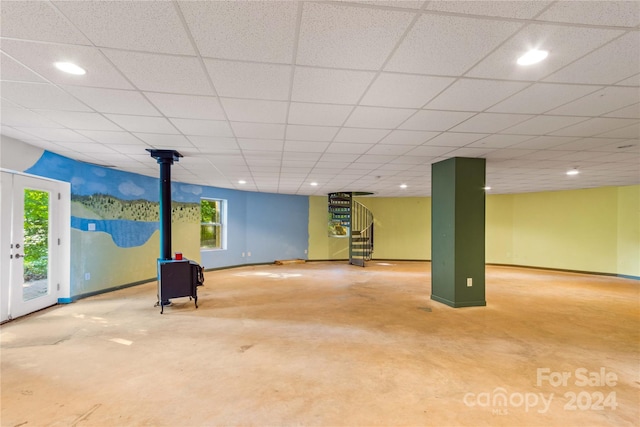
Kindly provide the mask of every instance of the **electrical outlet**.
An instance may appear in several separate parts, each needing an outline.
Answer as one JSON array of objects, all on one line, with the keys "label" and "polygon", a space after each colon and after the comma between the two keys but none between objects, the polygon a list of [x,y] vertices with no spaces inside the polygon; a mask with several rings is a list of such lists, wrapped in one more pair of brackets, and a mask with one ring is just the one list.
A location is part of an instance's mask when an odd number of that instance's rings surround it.
[{"label": "electrical outlet", "polygon": [[86,274],[85,272],[85,280],[88,280],[86,281],[90,280],[91,275],[89,275],[91,274],[87,272]]},{"label": "electrical outlet", "polygon": [[308,250],[306,248],[304,251],[305,254],[308,254]]},{"label": "electrical outlet", "polygon": [[247,252],[247,256],[250,257],[251,256],[251,252]]},{"label": "electrical outlet", "polygon": [[473,283],[472,282],[472,278],[467,278],[467,287],[472,287]]},{"label": "electrical outlet", "polygon": [[242,252],[242,257],[245,257],[245,252]]}]

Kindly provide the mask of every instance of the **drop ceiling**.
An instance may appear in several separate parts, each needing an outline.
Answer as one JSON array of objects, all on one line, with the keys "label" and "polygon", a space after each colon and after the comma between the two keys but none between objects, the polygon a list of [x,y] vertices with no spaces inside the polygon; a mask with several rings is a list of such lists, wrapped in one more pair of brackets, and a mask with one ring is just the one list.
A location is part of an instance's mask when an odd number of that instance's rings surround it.
[{"label": "drop ceiling", "polygon": [[[640,3],[635,1],[425,1],[299,2],[83,1],[1,1],[1,62],[2,134],[74,159],[156,177],[158,167],[145,148],[176,149],[185,156],[172,170],[175,181],[252,191],[320,196],[333,191],[369,191],[378,196],[430,196],[431,164],[454,156],[479,157],[487,159],[487,183],[496,194],[640,184]],[[545,61],[524,68],[516,64],[517,58],[532,47],[550,51]],[[87,70],[84,76],[65,75],[53,66],[56,61],[71,61]],[[571,178],[564,173],[574,167],[582,173]]]}]

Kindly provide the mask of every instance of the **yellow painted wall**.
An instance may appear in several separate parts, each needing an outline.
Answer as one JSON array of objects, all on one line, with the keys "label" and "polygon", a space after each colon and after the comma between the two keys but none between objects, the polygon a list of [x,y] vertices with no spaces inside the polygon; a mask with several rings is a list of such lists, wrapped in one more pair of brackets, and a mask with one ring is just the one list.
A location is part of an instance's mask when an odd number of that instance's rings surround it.
[{"label": "yellow painted wall", "polygon": [[513,264],[513,215],[514,195],[509,194],[503,195],[487,195],[486,200],[486,208],[485,231],[486,247],[485,258],[487,263],[509,264]]},{"label": "yellow painted wall", "polygon": [[617,238],[618,242],[618,253],[617,274],[628,275],[640,277],[640,184],[636,186],[617,187],[618,197],[618,234]]},{"label": "yellow painted wall", "polygon": [[374,213],[374,259],[382,259],[427,260],[431,260],[431,199],[426,197],[394,198],[361,197],[356,199]]},{"label": "yellow painted wall", "polygon": [[[486,202],[486,263],[510,264],[628,275],[640,277],[640,185],[622,187],[606,187],[591,189],[549,192],[495,195],[488,195]],[[426,260],[431,258],[431,198],[385,198],[363,197],[357,199],[371,209],[375,218],[375,259],[415,259]],[[347,239],[332,239],[327,236],[327,197],[310,197],[309,259],[346,259],[348,255]]]},{"label": "yellow painted wall", "polygon": [[593,189],[521,194],[514,195],[513,236],[513,264],[520,265],[546,267],[609,273],[615,273],[617,268],[617,192],[615,188],[605,187]]}]

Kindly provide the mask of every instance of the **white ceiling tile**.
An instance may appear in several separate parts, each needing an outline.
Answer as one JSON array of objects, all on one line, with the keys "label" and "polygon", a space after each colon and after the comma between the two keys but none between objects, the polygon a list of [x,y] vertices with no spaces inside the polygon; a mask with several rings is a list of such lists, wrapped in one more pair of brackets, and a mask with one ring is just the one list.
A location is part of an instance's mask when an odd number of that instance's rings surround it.
[{"label": "white ceiling tile", "polygon": [[287,140],[314,141],[332,141],[339,129],[338,127],[314,126],[292,125],[287,125],[286,136]]},{"label": "white ceiling tile", "polygon": [[503,135],[495,134],[487,136],[468,145],[469,147],[486,148],[502,148],[509,147],[527,140],[532,138],[528,135]]},{"label": "white ceiling tile", "polygon": [[285,135],[285,125],[279,124],[250,123],[244,122],[232,122],[231,125],[233,128],[236,137],[241,138],[275,139],[283,139]]},{"label": "white ceiling tile", "polygon": [[[620,153],[622,150],[626,152],[640,152],[640,139],[632,139],[624,141],[621,141],[617,139],[609,139],[610,142],[602,148],[597,150]],[[603,141],[606,141],[606,139],[598,138]]]},{"label": "white ceiling tile", "polygon": [[603,153],[599,152],[589,151],[572,151],[568,152],[562,151],[553,152],[553,154],[559,153],[552,157],[547,157],[560,161],[568,161],[572,162],[602,158]]},{"label": "white ceiling tile", "polygon": [[337,142],[366,143],[377,143],[390,132],[388,130],[374,129],[346,128],[342,128],[338,133],[334,139]]},{"label": "white ceiling tile", "polygon": [[28,127],[36,127],[47,128],[45,127],[60,128],[64,126],[51,120],[42,115],[32,111],[20,108],[2,108],[0,116],[2,124],[7,126]]},{"label": "white ceiling tile", "polygon": [[121,131],[122,129],[112,122],[106,119],[102,115],[95,113],[59,111],[46,111],[39,111],[44,116],[61,124],[67,127],[78,130],[91,130],[114,131]]},{"label": "white ceiling tile", "polygon": [[300,103],[292,102],[290,105],[288,123],[294,124],[315,125],[338,126],[342,125],[349,114],[353,110],[352,106],[322,104],[304,103]]},{"label": "white ceiling tile", "polygon": [[611,84],[636,73],[640,68],[640,32],[631,32],[595,51],[580,59],[548,77],[546,81],[581,83]]},{"label": "white ceiling tile", "polygon": [[136,132],[177,134],[178,132],[167,119],[159,117],[133,116],[128,115],[105,114],[105,116],[127,131]]},{"label": "white ceiling tile", "polygon": [[495,17],[526,19],[531,19],[549,4],[552,2],[548,1],[519,1],[515,2],[503,1],[432,1],[427,4],[426,9],[436,11]]},{"label": "white ceiling tile", "polygon": [[599,134],[596,134],[600,137],[607,138],[640,138],[640,126],[636,120],[635,123],[629,126],[624,127],[614,130]]},{"label": "white ceiling tile", "polygon": [[[123,144],[125,145],[117,144],[107,144],[111,149],[119,153],[126,154],[138,154],[145,153],[147,148],[152,148],[148,144],[140,142],[139,144]],[[132,162],[134,160],[129,160]]]},{"label": "white ceiling tile", "polygon": [[26,142],[32,145],[47,149],[51,149],[48,147],[60,148],[57,145],[48,141],[45,141],[40,138],[35,136],[13,128],[6,125],[0,125],[0,133],[4,136],[9,137]]},{"label": "white ceiling tile", "polygon": [[234,121],[241,121],[263,123],[286,123],[288,103],[281,101],[252,100],[229,98],[221,98],[220,100],[227,114],[229,120]]},{"label": "white ceiling tile", "polygon": [[389,144],[412,145],[420,145],[425,142],[438,135],[440,132],[415,131],[409,130],[395,130],[391,132],[379,142],[382,144]]},{"label": "white ceiling tile", "polygon": [[616,82],[616,85],[629,86],[640,86],[640,74],[637,74],[633,76],[618,82]]},{"label": "white ceiling tile", "polygon": [[341,70],[319,69],[304,67],[296,67],[294,75],[293,88],[291,99],[295,101],[343,104],[356,104],[375,75],[374,72]]},{"label": "white ceiling tile", "polygon": [[374,144],[351,143],[339,142],[335,142],[330,144],[326,151],[328,153],[333,153],[356,154],[363,154],[369,150]]},{"label": "white ceiling tile", "polygon": [[[2,40],[2,50],[27,67],[54,83],[66,85],[90,86],[123,89],[131,89],[131,86],[103,56],[97,48],[87,46],[52,44],[13,40]],[[74,75],[62,72],[55,67],[54,63],[59,61],[72,62],[87,70],[85,75]]]},{"label": "white ceiling tile", "polygon": [[208,159],[214,164],[222,166],[226,165],[231,166],[241,166],[246,165],[245,159],[239,154],[237,155],[223,155],[207,156]]},{"label": "white ceiling tile", "polygon": [[387,73],[381,73],[367,91],[361,102],[362,105],[398,107],[408,107],[419,108],[423,106],[441,91],[455,80],[451,78],[410,75]]},{"label": "white ceiling tile", "polygon": [[502,159],[500,160],[508,159],[512,159],[519,158],[525,155],[531,154],[537,152],[537,150],[533,150],[510,148],[505,149],[496,150],[486,154],[486,158],[489,160]]},{"label": "white ceiling tile", "polygon": [[599,135],[616,129],[625,127],[636,123],[636,120],[629,119],[607,118],[593,118],[569,127],[553,132],[553,135],[564,136],[588,137],[589,136]]},{"label": "white ceiling tile", "polygon": [[328,146],[330,142],[305,141],[285,140],[284,151],[287,152],[293,152],[320,153],[324,152]]},{"label": "white ceiling tile", "polygon": [[468,79],[460,79],[429,103],[425,108],[432,109],[452,110],[465,111],[482,111],[511,95],[525,88],[529,83],[517,82],[499,81]]},{"label": "white ceiling tile", "polygon": [[0,60],[1,64],[0,71],[0,79],[4,81],[10,81],[33,82],[43,83],[46,81],[30,70],[3,53],[0,53]]},{"label": "white ceiling tile", "polygon": [[167,117],[176,118],[204,119],[217,120],[225,120],[226,117],[217,97],[205,96],[181,95],[159,93],[145,92],[145,96]]},{"label": "white ceiling tile", "polygon": [[88,138],[74,131],[66,129],[44,128],[24,128],[16,127],[15,129],[48,141],[59,142],[91,142]]},{"label": "white ceiling tile", "polygon": [[233,135],[229,123],[225,121],[209,120],[199,120],[175,118],[170,120],[183,134],[188,135],[213,136],[214,137],[232,137]]},{"label": "white ceiling tile", "polygon": [[[311,172],[316,176],[323,175],[334,178],[330,176],[344,169],[349,166],[351,162],[343,161],[344,162],[336,161],[322,161],[322,157],[317,163]],[[360,158],[364,156],[350,155],[352,156],[356,156]]]},{"label": "white ceiling tile", "polygon": [[447,153],[447,157],[470,157],[474,158],[481,157],[485,157],[496,150],[488,148],[466,147],[460,147],[462,148],[457,148],[453,151]]},{"label": "white ceiling tile", "polygon": [[423,145],[435,146],[452,147],[460,147],[465,146],[482,138],[487,136],[486,134],[466,133],[449,132],[445,132],[441,134],[430,140]]},{"label": "white ceiling tile", "polygon": [[64,86],[64,90],[99,112],[106,113],[127,114],[136,115],[159,116],[158,112],[139,92],[113,89],[106,89],[76,86]]},{"label": "white ceiling tile", "polygon": [[574,153],[575,152],[558,150],[554,151],[546,150],[537,150],[539,151],[534,151],[530,153],[525,154],[518,157],[519,159],[530,160],[560,160],[564,156],[568,154]]},{"label": "white ceiling tile", "polygon": [[168,92],[182,94],[207,95],[214,95],[211,87],[198,59],[194,57],[174,56],[102,49],[104,53],[125,75],[138,89],[145,91]]},{"label": "white ceiling tile", "polygon": [[121,131],[103,131],[85,130],[81,130],[79,133],[97,142],[104,144],[131,145],[138,145],[143,144],[140,140],[130,133]]},{"label": "white ceiling tile", "polygon": [[587,117],[548,116],[536,116],[528,120],[503,130],[502,133],[508,134],[525,135],[544,135],[565,127],[587,120]]},{"label": "white ceiling tile", "polygon": [[554,4],[537,18],[539,20],[568,23],[632,27],[640,24],[640,8],[636,1],[596,1],[582,2],[562,1]]},{"label": "white ceiling tile", "polygon": [[409,12],[352,7],[335,3],[308,3],[304,3],[298,46],[297,59],[298,64],[343,68],[362,69],[379,69],[387,58],[415,15]]},{"label": "white ceiling tile", "polygon": [[538,136],[540,137],[533,138],[513,146],[510,148],[525,149],[535,150],[546,149],[553,149],[576,140],[576,137],[552,136]]},{"label": "white ceiling tile", "polygon": [[186,138],[188,138],[194,146],[198,148],[203,152],[211,153],[215,152],[231,150],[239,150],[240,148],[237,143],[235,138],[222,137],[200,136],[190,135]]},{"label": "white ceiling tile", "polygon": [[[467,74],[468,76],[497,78],[517,80],[531,80],[535,81],[556,71],[623,33],[617,30],[576,27],[569,27],[554,25],[530,24],[484,59]],[[516,62],[518,58],[531,48],[545,49],[550,51],[549,56],[542,62],[529,66],[519,66]]]},{"label": "white ceiling tile", "polygon": [[81,2],[55,1],[54,3],[96,46],[179,54],[191,54],[195,53],[172,2]]},{"label": "white ceiling tile", "polygon": [[40,109],[70,111],[91,111],[91,109],[75,99],[60,89],[52,85],[48,84],[25,83],[19,82],[1,82],[1,91],[2,97],[23,107]]},{"label": "white ceiling tile", "polygon": [[640,119],[640,103],[632,105],[616,110],[604,115],[606,117],[630,118]]},{"label": "white ceiling tile", "polygon": [[199,50],[201,55],[206,57],[271,62],[290,63],[292,59],[296,25],[297,2],[230,2],[226,1],[202,2],[180,1],[179,5]]},{"label": "white ceiling tile", "polygon": [[[323,150],[320,152],[306,152],[294,146],[292,146],[290,151],[288,151],[288,147],[291,142],[287,141],[285,144],[285,150],[282,155],[283,159],[283,162],[286,162],[288,166],[312,167],[322,155]],[[328,147],[329,143],[326,143]]]},{"label": "white ceiling tile", "polygon": [[93,142],[59,142],[58,144],[70,150],[85,154],[89,154],[96,153],[101,154],[100,160],[104,160],[102,154],[109,153],[115,153],[112,149],[106,146],[99,143]]},{"label": "white ceiling tile", "polygon": [[512,96],[488,110],[492,112],[519,113],[540,114],[572,101],[597,90],[599,87],[579,85],[568,85],[537,83]]},{"label": "white ceiling tile", "polygon": [[402,129],[413,130],[440,131],[445,131],[474,115],[474,113],[427,110],[423,110],[414,115],[401,126]]},{"label": "white ceiling tile", "polygon": [[551,114],[568,115],[597,116],[640,102],[640,91],[634,89],[617,87],[608,87],[590,94],[570,103],[564,105],[549,112]]},{"label": "white ceiling tile", "polygon": [[416,147],[413,145],[401,145],[395,144],[391,145],[378,143],[371,148],[366,154],[381,155],[392,155],[396,156],[398,155],[402,155]]},{"label": "white ceiling tile", "polygon": [[345,126],[356,127],[362,127],[388,129],[394,129],[402,123],[417,111],[413,109],[388,108],[380,107],[372,107],[358,106],[353,112],[345,124]]},{"label": "white ceiling tile", "polygon": [[367,153],[359,157],[357,161],[359,163],[370,163],[383,164],[392,160],[396,158],[396,155],[382,155],[370,154],[368,151]]},{"label": "white ceiling tile", "polygon": [[[580,139],[570,138],[574,140],[549,148],[553,149],[564,150],[576,150],[578,151],[583,150],[606,151],[610,151],[613,144],[617,146],[625,144],[619,139],[595,138],[578,138]],[[565,137],[554,137],[557,138],[561,138],[570,139]]]},{"label": "white ceiling tile", "polygon": [[56,12],[49,2],[33,1],[3,1],[1,11],[1,35],[4,37],[74,44],[89,44],[88,40],[72,25]]},{"label": "white ceiling tile", "polygon": [[288,96],[292,70],[291,66],[271,64],[265,64],[212,60],[206,59],[205,64],[219,96],[245,98],[283,100],[287,100]]},{"label": "white ceiling tile", "polygon": [[[411,72],[425,74],[452,75],[457,76],[463,73],[490,52],[524,24],[520,23],[442,15],[422,15],[409,32],[384,69],[390,71]],[[482,33],[482,37],[477,36]]]},{"label": "white ceiling tile", "polygon": [[326,167],[325,164],[332,162],[352,162],[358,159],[360,156],[359,154],[331,153],[324,153],[320,158],[318,163],[318,167]]},{"label": "white ceiling tile", "polygon": [[148,144],[154,147],[163,146],[163,147],[167,146],[184,147],[193,147],[191,143],[185,136],[181,135],[172,135],[152,133],[142,133],[136,132],[134,135]]},{"label": "white ceiling tile", "polygon": [[531,115],[508,114],[486,113],[480,113],[452,129],[453,131],[464,132],[472,132],[493,133],[498,132],[528,119],[532,117]]},{"label": "white ceiling tile", "polygon": [[424,4],[425,0],[357,0],[352,3],[357,3],[373,5],[378,6],[383,6],[399,8],[416,9],[420,9],[423,4]]},{"label": "white ceiling tile", "polygon": [[452,151],[455,147],[443,147],[424,145],[415,148],[409,152],[404,155],[407,156],[423,156],[434,157],[443,155]]},{"label": "white ceiling tile", "polygon": [[243,138],[238,138],[238,143],[242,150],[257,151],[275,151],[282,152],[284,144],[282,140],[255,139]]}]

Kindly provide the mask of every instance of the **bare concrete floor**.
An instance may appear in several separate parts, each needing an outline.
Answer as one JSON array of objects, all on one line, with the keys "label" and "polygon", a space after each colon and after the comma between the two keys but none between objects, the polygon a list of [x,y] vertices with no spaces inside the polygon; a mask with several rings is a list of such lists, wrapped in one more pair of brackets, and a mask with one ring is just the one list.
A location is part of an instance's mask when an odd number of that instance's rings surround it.
[{"label": "bare concrete floor", "polygon": [[1,425],[6,426],[249,426],[631,426],[639,424],[640,382],[640,282],[627,279],[492,266],[487,267],[487,306],[455,309],[430,300],[430,264],[417,262],[371,263],[364,269],[342,263],[316,262],[298,265],[245,267],[206,273],[205,287],[200,289],[200,309],[186,299],[179,299],[161,315],[155,307],[156,282],[77,301],[73,304],[55,307],[1,326]]}]

